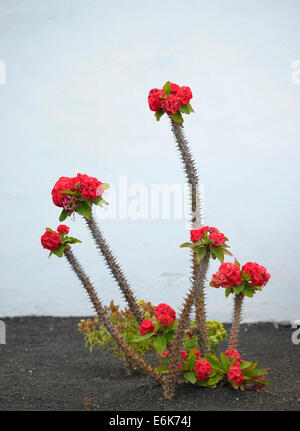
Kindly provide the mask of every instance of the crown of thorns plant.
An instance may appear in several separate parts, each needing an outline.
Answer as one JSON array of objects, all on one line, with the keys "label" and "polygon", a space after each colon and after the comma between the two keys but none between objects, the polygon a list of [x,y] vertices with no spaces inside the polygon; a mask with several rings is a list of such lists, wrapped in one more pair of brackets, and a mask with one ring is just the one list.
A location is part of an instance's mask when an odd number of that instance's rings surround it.
[{"label": "crown of thorns plant", "polygon": [[[262,390],[268,382],[265,377],[268,369],[258,369],[257,364],[243,359],[237,350],[238,338],[242,307],[245,297],[251,297],[266,285],[270,277],[265,267],[253,262],[246,263],[241,267],[238,261],[224,263],[225,256],[234,257],[229,250],[228,238],[215,227],[203,226],[201,202],[196,164],[192,157],[190,147],[184,134],[183,115],[195,112],[189,103],[193,96],[190,88],[172,83],[168,81],[161,89],[151,89],[148,96],[149,109],[155,112],[155,116],[158,121],[166,113],[169,118],[172,131],[190,189],[191,226],[190,241],[180,245],[189,249],[191,256],[191,284],[185,296],[178,319],[174,309],[167,304],[161,303],[155,307],[150,303],[137,299],[121,267],[93,216],[93,205],[102,206],[108,204],[102,197],[109,185],[87,175],[78,173],[75,177],[60,177],[52,189],[52,199],[54,204],[62,209],[59,219],[62,222],[75,213],[82,216],[98,249],[102,255],[128,306],[125,310],[120,310],[112,301],[109,307],[103,305],[92,282],[71,249],[71,245],[82,242],[69,235],[69,226],[59,225],[55,231],[47,227],[41,238],[42,247],[59,257],[65,257],[87,293],[97,314],[94,319],[82,320],[79,324],[79,329],[85,336],[86,345],[92,347],[107,348],[122,359],[128,372],[136,366],[162,386],[166,399],[174,398],[176,383],[185,382],[213,388],[220,384],[242,390]],[[232,325],[227,350],[218,354],[218,344],[226,338],[227,334],[222,324],[217,321],[208,321],[206,317],[205,286],[207,272],[210,258],[219,260],[221,264],[218,271],[212,276],[210,286],[214,288],[224,288],[226,297],[234,294],[234,305]],[[147,360],[147,352],[156,352],[156,358]],[[190,320],[193,306],[195,310],[195,320]]]}]

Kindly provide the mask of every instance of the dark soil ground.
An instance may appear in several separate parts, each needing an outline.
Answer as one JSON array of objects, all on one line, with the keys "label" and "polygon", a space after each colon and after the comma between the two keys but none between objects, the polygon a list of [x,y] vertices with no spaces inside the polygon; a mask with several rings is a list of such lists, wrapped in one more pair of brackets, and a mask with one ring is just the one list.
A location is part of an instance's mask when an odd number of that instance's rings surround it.
[{"label": "dark soil ground", "polygon": [[232,390],[222,387],[215,389],[200,388],[189,384],[182,384],[177,387],[176,398],[172,401],[164,400],[161,388],[149,378],[136,371],[128,378],[121,362],[105,352],[95,351],[91,354],[85,347],[76,326],[80,318],[27,317],[23,318],[4,318],[7,327],[6,338],[6,345],[0,345],[1,368],[0,373],[0,410],[86,410],[84,398],[90,399],[94,410],[125,411],[134,411],[151,410],[155,411],[222,410],[300,410],[300,344],[296,345],[291,342],[291,326],[277,325],[270,323],[242,324],[239,351],[247,360],[259,360],[259,366],[272,368],[268,378],[270,382],[266,393],[246,392]]}]

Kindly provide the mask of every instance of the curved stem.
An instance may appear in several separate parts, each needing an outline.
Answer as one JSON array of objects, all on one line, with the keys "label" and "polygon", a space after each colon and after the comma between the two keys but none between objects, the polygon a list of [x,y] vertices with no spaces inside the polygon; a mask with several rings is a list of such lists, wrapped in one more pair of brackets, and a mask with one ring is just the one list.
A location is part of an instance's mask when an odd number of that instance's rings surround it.
[{"label": "curved stem", "polygon": [[100,250],[105,259],[107,265],[110,271],[114,278],[117,282],[124,297],[128,304],[130,310],[139,324],[141,324],[144,318],[143,313],[139,307],[135,296],[132,291],[126,278],[116,258],[113,254],[107,242],[104,238],[103,235],[94,218],[92,214],[90,219],[85,219],[92,236],[96,243],[97,248]]},{"label": "curved stem", "polygon": [[229,349],[236,350],[238,342],[238,337],[240,326],[241,317],[242,305],[244,296],[240,294],[234,296],[234,308],[233,319],[230,336],[228,347]]},{"label": "curved stem", "polygon": [[162,385],[164,380],[162,376],[139,356],[133,350],[127,343],[111,321],[108,313],[100,301],[93,285],[84,271],[81,265],[70,249],[66,249],[64,253],[73,270],[81,282],[88,294],[94,308],[103,324],[126,356],[127,359],[135,364],[146,374]]}]

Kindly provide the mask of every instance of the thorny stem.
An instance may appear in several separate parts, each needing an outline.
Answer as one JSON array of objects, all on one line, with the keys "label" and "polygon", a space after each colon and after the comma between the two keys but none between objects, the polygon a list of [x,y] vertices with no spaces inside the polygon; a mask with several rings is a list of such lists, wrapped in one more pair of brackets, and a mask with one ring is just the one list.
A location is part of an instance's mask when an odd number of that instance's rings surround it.
[{"label": "thorny stem", "polygon": [[193,228],[203,225],[201,211],[202,211],[200,198],[199,197],[199,186],[198,173],[196,167],[195,162],[192,157],[188,142],[184,135],[183,130],[183,125],[171,119],[171,128],[175,138],[180,155],[183,163],[184,169],[186,175],[187,181],[191,189],[191,208],[192,214],[191,223]]},{"label": "thorny stem", "polygon": [[205,295],[204,284],[205,280],[205,276],[208,268],[210,256],[210,252],[208,250],[200,263],[200,267],[199,272],[200,276],[195,284],[195,299],[196,329],[200,350],[202,355],[205,356],[210,352],[210,346],[208,333],[206,323]]},{"label": "thorny stem", "polygon": [[239,294],[234,296],[234,308],[233,319],[230,336],[228,347],[229,349],[236,350],[238,342],[238,336],[240,327],[241,315],[243,299],[244,298],[243,294]]},{"label": "thorny stem", "polygon": [[164,380],[162,376],[139,356],[133,350],[127,343],[111,321],[108,313],[100,301],[93,285],[86,274],[83,268],[70,249],[65,249],[64,253],[73,270],[81,282],[88,294],[94,308],[103,324],[126,356],[127,360],[128,360],[136,365],[146,374],[162,385]]},{"label": "thorny stem", "polygon": [[[186,176],[191,192],[191,207],[192,213],[191,224],[193,228],[203,225],[202,214],[202,206],[199,194],[199,183],[198,174],[195,162],[192,157],[188,142],[183,133],[183,125],[171,119],[171,126],[183,164]],[[203,274],[203,281],[195,289],[194,297],[197,328],[199,343],[203,351],[204,352],[210,350],[206,325],[205,298],[205,290],[204,281],[208,267],[209,255],[198,264],[195,253],[192,253],[192,277],[195,280],[199,271]]]},{"label": "thorny stem", "polygon": [[130,310],[139,324],[141,324],[144,317],[142,312],[137,303],[136,297],[133,293],[125,276],[116,258],[112,252],[107,242],[104,238],[102,233],[97,224],[92,214],[90,219],[85,219],[89,229],[90,229],[92,236],[96,243],[97,247],[101,252],[105,259],[107,265],[110,271],[114,278],[117,282],[124,297],[128,304]]}]

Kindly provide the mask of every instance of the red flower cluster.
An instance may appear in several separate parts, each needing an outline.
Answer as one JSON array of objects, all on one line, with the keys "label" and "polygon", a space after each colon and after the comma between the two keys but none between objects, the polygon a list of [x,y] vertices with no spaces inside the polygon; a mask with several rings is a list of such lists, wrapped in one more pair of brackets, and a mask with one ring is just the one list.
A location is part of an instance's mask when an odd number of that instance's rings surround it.
[{"label": "red flower cluster", "polygon": [[153,332],[155,326],[152,321],[148,319],[144,319],[142,322],[140,329],[140,333],[141,335],[145,335],[145,334]]},{"label": "red flower cluster", "polygon": [[196,379],[199,381],[203,380],[209,377],[211,369],[211,364],[206,360],[197,360],[195,364],[195,369],[197,374]]},{"label": "red flower cluster", "polygon": [[70,177],[60,177],[54,186],[51,193],[53,202],[57,207],[62,207],[68,211],[73,211],[76,207],[75,203],[78,198],[77,196],[73,196],[61,193],[62,191],[69,190],[80,193],[82,197],[90,201],[102,196],[104,189],[102,183],[96,178],[87,176],[87,175],[78,173],[76,177],[68,178]]},{"label": "red flower cluster", "polygon": [[223,244],[225,243],[226,239],[225,235],[222,233],[220,233],[218,229],[214,227],[206,226],[202,226],[204,227],[199,227],[191,230],[190,233],[190,238],[193,243],[195,243],[201,239],[204,233],[209,232],[209,238],[212,242],[211,246],[216,247],[218,247]]},{"label": "red flower cluster", "polygon": [[104,189],[102,184],[97,178],[91,177],[87,175],[78,173],[76,178],[80,184],[80,192],[82,196],[83,197],[88,200],[91,201],[97,198],[102,196],[104,192]]},{"label": "red flower cluster", "polygon": [[260,265],[256,263],[249,262],[244,265],[243,264],[242,270],[246,273],[251,276],[251,280],[250,281],[253,287],[254,286],[263,286],[267,283],[270,278],[270,274],[267,271],[265,267]]},{"label": "red flower cluster", "polygon": [[242,283],[242,279],[241,272],[238,266],[232,263],[227,262],[229,263],[223,263],[219,268],[218,272],[214,274],[211,281],[214,287],[217,288],[221,287],[226,288],[230,286],[236,286],[241,284]]},{"label": "red flower cluster", "polygon": [[227,357],[229,359],[236,359],[239,363],[241,360],[241,356],[238,352],[237,350],[231,350],[229,349],[224,352],[224,353]]},{"label": "red flower cluster", "polygon": [[66,209],[70,206],[71,202],[75,202],[76,198],[60,193],[65,190],[70,190],[74,191],[75,186],[76,182],[75,178],[64,177],[60,177],[58,181],[55,184],[53,188],[51,193],[53,202],[56,206],[65,208]]},{"label": "red flower cluster", "polygon": [[43,247],[44,248],[53,251],[53,250],[57,250],[60,244],[61,244],[61,240],[60,235],[56,232],[52,231],[46,231],[41,237],[41,243]]},{"label": "red flower cluster", "polygon": [[155,88],[149,91],[148,100],[150,110],[155,111],[162,109],[169,115],[176,113],[180,107],[189,103],[192,97],[192,93],[190,88],[185,86],[180,87],[177,84],[171,83],[171,94],[165,96],[163,89],[159,89]]},{"label": "red flower cluster", "polygon": [[69,227],[65,225],[59,225],[57,228],[57,232],[60,234],[68,234],[69,232]]},{"label": "red flower cluster", "polygon": [[243,373],[240,369],[239,366],[234,365],[232,366],[231,366],[227,374],[228,377],[235,383],[239,386],[244,382],[244,377]]},{"label": "red flower cluster", "polygon": [[187,358],[188,354],[185,350],[180,350],[180,354],[182,359],[185,360]]},{"label": "red flower cluster", "polygon": [[157,321],[161,323],[162,325],[171,327],[172,323],[176,320],[176,313],[169,305],[162,303],[155,308],[154,313]]}]

